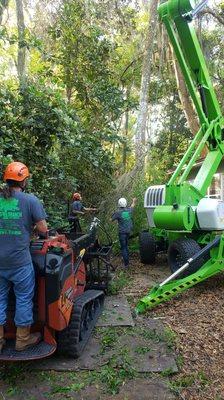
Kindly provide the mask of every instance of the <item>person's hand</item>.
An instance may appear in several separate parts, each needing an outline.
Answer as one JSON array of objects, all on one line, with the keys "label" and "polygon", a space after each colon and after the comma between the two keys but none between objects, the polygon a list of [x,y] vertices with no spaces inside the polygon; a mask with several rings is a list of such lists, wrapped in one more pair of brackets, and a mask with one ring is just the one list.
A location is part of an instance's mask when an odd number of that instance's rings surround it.
[{"label": "person's hand", "polygon": [[54,228],[52,228],[48,230],[48,236],[53,237],[58,236],[58,233],[56,229]]},{"label": "person's hand", "polygon": [[135,204],[137,203],[137,198],[133,198],[132,202]]},{"label": "person's hand", "polygon": [[37,240],[38,239],[38,235],[37,231],[33,230],[33,232],[31,234],[30,240],[33,241]]}]

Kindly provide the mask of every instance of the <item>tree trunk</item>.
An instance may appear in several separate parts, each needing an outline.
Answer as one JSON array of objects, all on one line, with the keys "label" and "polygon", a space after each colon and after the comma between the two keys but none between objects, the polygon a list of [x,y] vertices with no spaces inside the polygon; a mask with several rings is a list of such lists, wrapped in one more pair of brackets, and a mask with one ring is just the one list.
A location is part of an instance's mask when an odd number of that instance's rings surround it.
[{"label": "tree trunk", "polygon": [[182,73],[180,67],[175,58],[173,54],[174,63],[174,67],[177,84],[179,96],[188,125],[189,128],[193,135],[194,135],[198,132],[199,128],[199,123],[196,112],[193,106],[193,104],[188,93]]},{"label": "tree trunk", "polygon": [[135,148],[136,162],[139,163],[144,159],[146,138],[146,130],[148,114],[149,82],[150,84],[151,66],[152,57],[157,18],[157,12],[158,0],[151,0],[150,9],[150,14],[147,34],[146,36],[145,51],[143,59],[142,72],[140,93],[139,108],[139,112],[137,121],[137,125],[135,137]]},{"label": "tree trunk", "polygon": [[128,133],[129,117],[129,112],[127,109],[125,112],[125,141],[123,147],[123,163],[122,161],[123,165],[123,169],[124,173],[126,171],[127,163],[127,145]]},{"label": "tree trunk", "polygon": [[0,0],[0,26],[2,23],[3,15],[4,11],[8,6],[9,0]]},{"label": "tree trunk", "polygon": [[[129,128],[129,111],[130,110],[126,109],[124,117],[124,133],[123,138],[124,136],[123,152],[122,156],[123,172],[126,172],[127,162],[127,144]],[[130,88],[126,88],[126,100],[128,101],[130,94]]]},{"label": "tree trunk", "polygon": [[18,44],[17,63],[17,67],[18,77],[20,82],[20,86],[25,84],[26,76],[26,56],[25,35],[25,24],[24,20],[23,1],[21,0],[16,0],[17,25],[18,33]]},{"label": "tree trunk", "polygon": [[[199,122],[197,115],[186,86],[180,67],[172,51],[173,58],[174,62],[174,67],[177,84],[179,96],[188,125],[189,128],[192,134],[195,136],[198,131],[200,127]],[[207,153],[207,149],[205,146],[201,153],[201,157],[205,157]]]},{"label": "tree trunk", "polygon": [[218,10],[214,10],[209,7],[207,7],[199,13],[202,15],[204,15],[209,14],[220,23],[223,25],[224,25],[224,20],[223,16]]}]

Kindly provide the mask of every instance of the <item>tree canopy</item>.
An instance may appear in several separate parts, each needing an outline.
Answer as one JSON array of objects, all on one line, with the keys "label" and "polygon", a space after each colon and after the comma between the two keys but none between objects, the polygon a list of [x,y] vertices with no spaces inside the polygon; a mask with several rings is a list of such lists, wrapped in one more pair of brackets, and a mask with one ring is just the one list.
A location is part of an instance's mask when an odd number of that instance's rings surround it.
[{"label": "tree canopy", "polygon": [[[55,2],[43,0],[1,1],[0,10],[0,133],[0,148],[2,171],[9,160],[19,160],[29,165],[32,172],[30,188],[42,198],[52,221],[63,219],[67,212],[67,204],[73,192],[80,189],[86,202],[91,205],[99,205],[115,187],[121,176],[133,170],[142,154],[147,158],[142,171],[143,189],[150,183],[164,183],[170,171],[184,153],[193,134],[174,73],[175,61],[165,33],[157,18],[156,9],[158,2],[151,0],[151,2],[125,0],[68,0]],[[224,76],[223,55],[224,49],[223,40],[223,3],[205,10],[195,22],[198,34],[222,108],[223,106],[223,82]],[[133,194],[138,183],[133,179]],[[125,194],[125,186],[123,195],[131,195],[130,191]]]}]

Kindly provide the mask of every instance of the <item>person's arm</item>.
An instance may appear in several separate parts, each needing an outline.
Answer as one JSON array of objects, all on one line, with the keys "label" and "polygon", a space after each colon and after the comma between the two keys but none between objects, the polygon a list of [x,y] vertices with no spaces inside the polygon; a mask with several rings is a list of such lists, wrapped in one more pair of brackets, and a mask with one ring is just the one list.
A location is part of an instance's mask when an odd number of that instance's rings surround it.
[{"label": "person's arm", "polygon": [[84,215],[84,212],[82,211],[76,210],[72,210],[72,214],[77,215]]},{"label": "person's arm", "polygon": [[37,222],[36,223],[35,227],[37,232],[42,234],[46,234],[48,230],[47,224],[46,220],[41,220]]},{"label": "person's arm", "polygon": [[36,231],[37,233],[42,234],[46,234],[48,231],[47,223],[46,221],[47,215],[42,204],[39,199],[35,196],[34,195],[30,195],[29,200],[30,198],[30,203],[31,217],[33,222],[34,228],[34,232]]},{"label": "person's arm", "polygon": [[116,211],[115,213],[112,214],[111,219],[112,222],[116,221],[118,219],[118,215]]},{"label": "person's arm", "polygon": [[130,207],[133,208],[134,208],[137,202],[137,198],[133,198],[132,203]]},{"label": "person's arm", "polygon": [[83,207],[83,210],[87,212],[95,211],[99,211],[98,210],[97,208],[89,208]]}]

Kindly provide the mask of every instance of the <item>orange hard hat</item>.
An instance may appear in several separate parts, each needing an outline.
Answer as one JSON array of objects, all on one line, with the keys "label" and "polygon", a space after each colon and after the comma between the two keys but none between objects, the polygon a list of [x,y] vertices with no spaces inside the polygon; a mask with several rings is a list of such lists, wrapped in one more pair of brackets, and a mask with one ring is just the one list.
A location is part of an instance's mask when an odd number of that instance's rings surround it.
[{"label": "orange hard hat", "polygon": [[73,200],[80,200],[81,198],[81,194],[77,192],[73,194]]},{"label": "orange hard hat", "polygon": [[29,177],[29,171],[26,165],[20,162],[12,162],[6,167],[3,178],[4,181],[11,180],[22,182],[24,179]]}]

